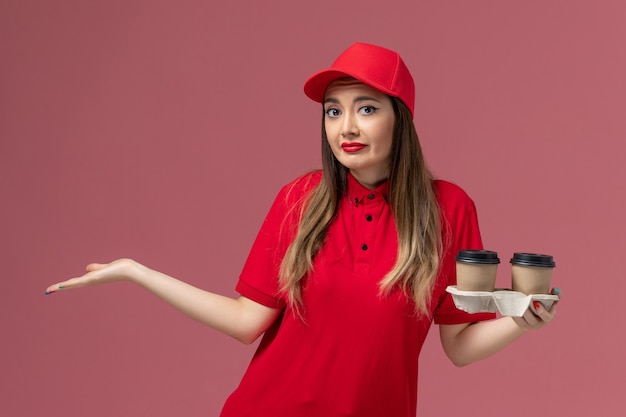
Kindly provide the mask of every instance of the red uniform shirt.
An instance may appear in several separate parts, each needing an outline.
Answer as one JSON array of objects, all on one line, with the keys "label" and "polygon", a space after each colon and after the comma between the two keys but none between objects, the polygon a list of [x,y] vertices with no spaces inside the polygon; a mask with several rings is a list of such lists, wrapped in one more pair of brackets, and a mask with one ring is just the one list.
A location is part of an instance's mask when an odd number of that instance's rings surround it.
[{"label": "red uniform shirt", "polygon": [[[239,386],[226,402],[221,416],[323,417],[347,416],[370,417],[403,417],[416,416],[418,357],[432,319],[416,317],[414,303],[399,290],[385,297],[379,296],[379,282],[394,265],[397,254],[397,232],[387,197],[387,183],[374,190],[366,189],[349,174],[347,196],[341,199],[337,217],[329,228],[324,245],[315,257],[313,271],[307,278],[303,293],[304,321],[296,317],[289,308],[267,331]],[[285,252],[295,234],[302,200],[320,181],[320,172],[302,177],[282,189],[275,201],[257,237],[237,285],[237,292],[265,306],[282,308],[287,304],[278,289],[278,270]],[[456,309],[445,287],[455,284],[455,254],[462,248],[482,249],[474,203],[460,188],[447,182],[434,181],[443,220],[445,251],[429,309],[436,323],[453,324],[492,319],[494,314],[468,314]]]}]

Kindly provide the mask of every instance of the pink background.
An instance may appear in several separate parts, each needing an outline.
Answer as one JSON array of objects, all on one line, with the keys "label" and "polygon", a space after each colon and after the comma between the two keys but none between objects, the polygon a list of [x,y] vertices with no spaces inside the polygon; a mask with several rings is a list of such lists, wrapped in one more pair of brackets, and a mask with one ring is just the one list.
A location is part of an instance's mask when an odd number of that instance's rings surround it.
[{"label": "pink background", "polygon": [[505,408],[507,416],[624,416],[623,393],[626,340],[622,318],[625,286],[620,263],[626,250],[624,241],[626,101],[626,4],[621,1],[397,1],[206,1],[64,1],[5,0],[0,3],[0,255],[2,268],[0,414],[7,416],[215,416],[239,380],[254,350],[189,320],[135,286],[120,284],[45,297],[42,291],[53,282],[80,274],[85,264],[127,256],[212,291],[230,295],[255,234],[278,188],[295,176],[319,165],[319,106],[302,95],[302,81],[355,41],[378,43],[399,51],[417,78],[416,125],[433,172],[466,188],[478,205],[485,245],[500,252],[499,286],[509,286],[509,258],[515,250],[551,253],[558,263],[553,282],[564,290],[558,318],[550,327],[528,335],[493,358],[459,370],[445,359],[433,328],[421,356],[419,411],[420,416],[498,416]]}]

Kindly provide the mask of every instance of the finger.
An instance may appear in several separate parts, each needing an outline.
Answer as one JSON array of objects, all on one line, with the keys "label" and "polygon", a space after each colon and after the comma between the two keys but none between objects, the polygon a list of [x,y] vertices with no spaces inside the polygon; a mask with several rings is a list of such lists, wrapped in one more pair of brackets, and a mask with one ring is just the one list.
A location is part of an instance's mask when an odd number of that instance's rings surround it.
[{"label": "finger", "polygon": [[94,277],[96,271],[92,271],[80,277],[71,278],[71,279],[49,286],[46,290],[45,294],[48,295],[56,292],[60,290],[64,290],[68,289],[79,288],[90,284]]},{"label": "finger", "polygon": [[[66,289],[76,288],[83,285],[80,285],[85,283],[80,281],[84,279],[84,275],[83,277],[79,277],[68,280],[54,284],[48,287],[45,291],[46,295],[52,294],[60,290]],[[95,263],[91,263],[86,266],[85,270],[89,273],[99,270],[107,266],[107,264]],[[85,276],[88,275],[90,274],[85,274]]]},{"label": "finger", "polygon": [[533,317],[533,314],[528,308],[525,313],[521,316],[517,317],[512,317],[513,319],[519,327],[527,331],[532,330],[534,329],[533,324],[537,319]]},{"label": "finger", "polygon": [[86,271],[89,272],[99,270],[107,266],[108,264],[95,263],[91,263],[86,266]]},{"label": "finger", "polygon": [[535,314],[546,324],[553,320],[553,319],[556,314],[556,302],[552,304],[550,310],[546,310],[546,308],[541,303],[537,301],[533,301],[533,306],[535,310]]},{"label": "finger", "polygon": [[514,321],[521,329],[526,330],[532,330],[532,329],[528,323],[524,318],[523,316],[521,317],[511,317]]},{"label": "finger", "polygon": [[55,284],[48,287],[45,291],[45,295],[49,295],[54,293],[63,288],[62,284],[60,282],[59,284]]},{"label": "finger", "polygon": [[530,309],[527,309],[523,316],[523,318],[531,329],[535,329],[541,326],[541,318]]},{"label": "finger", "polygon": [[51,286],[46,290],[46,294],[50,294],[62,289],[80,288],[80,287],[103,284],[128,279],[128,268],[135,264],[131,259],[121,259],[107,264],[93,263],[86,266],[87,271],[83,276],[64,281]]},{"label": "finger", "polygon": [[553,319],[556,314],[558,301],[555,301],[551,307],[548,311],[552,316]]},{"label": "finger", "polygon": [[45,292],[46,295],[52,294],[60,290],[74,288],[76,287],[76,285],[72,280],[74,279],[70,280],[69,280],[54,284],[48,287]]}]

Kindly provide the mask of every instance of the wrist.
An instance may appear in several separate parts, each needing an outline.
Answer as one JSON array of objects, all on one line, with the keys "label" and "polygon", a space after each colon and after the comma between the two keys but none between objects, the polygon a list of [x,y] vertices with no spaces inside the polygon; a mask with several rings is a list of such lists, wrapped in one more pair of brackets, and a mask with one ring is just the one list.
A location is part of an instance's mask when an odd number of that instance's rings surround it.
[{"label": "wrist", "polygon": [[141,285],[145,281],[148,274],[148,268],[141,264],[131,259],[126,258],[114,262],[118,267],[117,274],[120,278],[122,280],[130,282]]},{"label": "wrist", "polygon": [[133,263],[131,270],[132,272],[129,277],[130,281],[136,284],[141,285],[146,282],[151,270],[146,266],[135,261]]}]

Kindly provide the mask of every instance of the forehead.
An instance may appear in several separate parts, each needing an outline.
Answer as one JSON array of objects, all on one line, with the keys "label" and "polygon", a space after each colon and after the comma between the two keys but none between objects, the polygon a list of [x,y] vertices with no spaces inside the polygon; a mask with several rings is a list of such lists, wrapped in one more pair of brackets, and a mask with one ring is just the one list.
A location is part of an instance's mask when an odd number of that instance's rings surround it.
[{"label": "forehead", "polygon": [[338,98],[345,95],[354,96],[363,96],[381,100],[387,97],[387,95],[353,78],[342,78],[332,82],[327,88],[324,97],[325,101],[330,98]]}]

